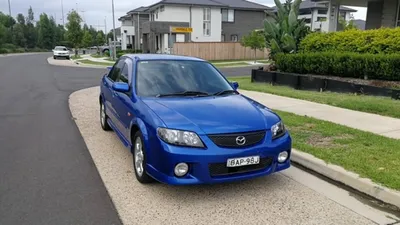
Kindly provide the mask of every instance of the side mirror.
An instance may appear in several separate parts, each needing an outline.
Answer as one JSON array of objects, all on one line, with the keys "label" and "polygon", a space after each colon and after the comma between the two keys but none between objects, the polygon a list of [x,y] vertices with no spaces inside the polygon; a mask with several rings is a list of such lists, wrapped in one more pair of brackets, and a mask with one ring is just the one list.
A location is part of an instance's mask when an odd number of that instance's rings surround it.
[{"label": "side mirror", "polygon": [[130,88],[129,85],[129,84],[122,82],[116,82],[112,85],[112,89],[118,92],[128,92]]},{"label": "side mirror", "polygon": [[240,87],[239,86],[238,82],[232,82],[231,85],[235,91],[236,90]]}]

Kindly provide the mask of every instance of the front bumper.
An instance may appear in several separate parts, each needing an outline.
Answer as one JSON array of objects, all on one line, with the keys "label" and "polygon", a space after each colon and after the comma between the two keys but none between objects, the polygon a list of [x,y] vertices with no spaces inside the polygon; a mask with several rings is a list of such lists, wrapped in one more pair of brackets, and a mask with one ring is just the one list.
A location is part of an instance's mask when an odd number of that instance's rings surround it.
[{"label": "front bumper", "polygon": [[53,55],[57,57],[68,57],[71,55],[68,53],[54,53]]},{"label": "front bumper", "polygon": [[[278,139],[273,141],[266,141],[271,137],[267,134],[263,143],[257,145],[252,147],[238,149],[232,148],[222,148],[217,146],[206,136],[200,136],[208,148],[204,149],[181,147],[169,145],[160,140],[158,149],[153,145],[148,156],[148,162],[146,168],[149,175],[160,182],[173,185],[208,184],[238,181],[268,175],[286,169],[290,167],[291,142],[291,138],[288,133]],[[237,158],[251,156],[260,156],[260,165],[252,166],[244,166],[240,168],[228,169],[225,165],[228,159],[233,158]],[[183,177],[176,177],[173,172],[176,165],[182,162],[189,164],[189,173]],[[277,159],[280,152],[289,151],[289,158],[283,163],[278,163]]]}]

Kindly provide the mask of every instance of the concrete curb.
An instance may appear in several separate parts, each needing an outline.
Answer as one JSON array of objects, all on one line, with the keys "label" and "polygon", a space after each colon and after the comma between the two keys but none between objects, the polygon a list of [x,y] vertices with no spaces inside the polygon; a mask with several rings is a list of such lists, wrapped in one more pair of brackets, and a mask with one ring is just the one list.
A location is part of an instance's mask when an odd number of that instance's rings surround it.
[{"label": "concrete curb", "polygon": [[74,60],[58,60],[60,61],[55,60],[51,57],[49,57],[48,59],[47,57],[47,62],[51,65],[59,66],[74,67],[90,68],[105,69],[106,69],[106,66],[97,65],[93,65],[87,64],[78,63]]},{"label": "concrete curb", "polygon": [[337,181],[357,190],[370,196],[377,199],[400,208],[400,192],[387,188],[373,182],[369,179],[365,178],[361,178],[358,174],[351,172],[347,171],[343,168],[339,166],[335,165],[329,164],[318,158],[312,155],[294,149],[292,150],[291,159],[292,161],[299,164],[320,174],[335,181]]}]

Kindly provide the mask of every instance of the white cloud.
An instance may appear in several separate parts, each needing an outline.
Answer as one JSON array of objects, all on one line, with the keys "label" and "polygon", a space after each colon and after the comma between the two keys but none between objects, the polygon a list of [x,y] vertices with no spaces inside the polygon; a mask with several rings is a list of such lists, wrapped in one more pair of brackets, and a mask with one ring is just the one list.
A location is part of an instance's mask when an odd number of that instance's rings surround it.
[{"label": "white cloud", "polygon": [[[94,26],[104,30],[104,21],[107,20],[107,30],[112,29],[112,0],[63,0],[64,14],[65,22],[67,13],[72,9],[77,9],[88,25]],[[10,0],[11,4],[11,10],[14,17],[19,13],[26,15],[29,7],[31,5],[35,14],[36,20],[40,13],[45,13],[56,18],[58,23],[62,24],[61,0],[31,0],[28,2],[25,0]],[[117,28],[120,24],[118,18],[124,15],[130,10],[142,6],[146,6],[157,2],[160,0],[114,0],[115,14],[115,24]],[[366,15],[366,8],[351,7],[360,10],[356,13],[354,13],[355,18],[360,19],[365,19]],[[4,13],[8,14],[8,1],[4,0],[0,2],[0,10]],[[274,4],[273,0],[254,0],[252,1],[269,6],[273,6]]]}]

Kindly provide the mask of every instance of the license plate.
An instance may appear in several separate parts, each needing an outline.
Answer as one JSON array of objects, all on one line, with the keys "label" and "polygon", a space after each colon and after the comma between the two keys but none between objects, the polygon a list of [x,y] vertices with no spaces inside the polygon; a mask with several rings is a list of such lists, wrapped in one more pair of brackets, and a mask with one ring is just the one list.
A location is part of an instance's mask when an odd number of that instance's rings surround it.
[{"label": "license plate", "polygon": [[258,156],[252,156],[248,157],[236,158],[228,159],[227,162],[227,167],[238,167],[242,166],[251,165],[259,164],[260,162],[260,157]]}]

